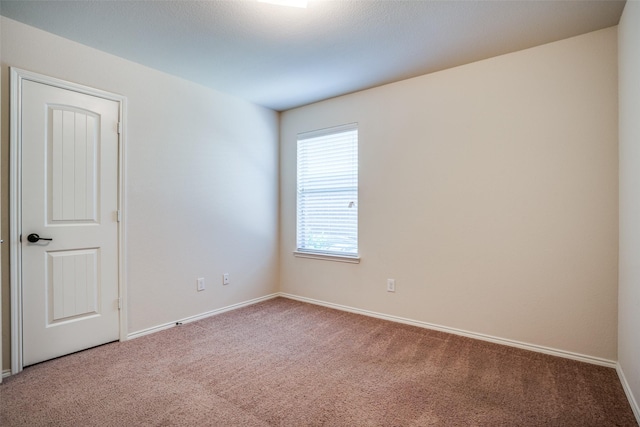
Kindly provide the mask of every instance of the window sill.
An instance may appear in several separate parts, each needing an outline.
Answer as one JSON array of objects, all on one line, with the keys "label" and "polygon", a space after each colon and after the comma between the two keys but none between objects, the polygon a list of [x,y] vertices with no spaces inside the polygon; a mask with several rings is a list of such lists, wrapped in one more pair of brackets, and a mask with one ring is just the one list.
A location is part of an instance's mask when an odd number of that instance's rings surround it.
[{"label": "window sill", "polygon": [[349,263],[356,264],[360,263],[360,256],[346,256],[338,255],[307,252],[293,251],[294,256],[302,258],[315,259],[330,261]]}]

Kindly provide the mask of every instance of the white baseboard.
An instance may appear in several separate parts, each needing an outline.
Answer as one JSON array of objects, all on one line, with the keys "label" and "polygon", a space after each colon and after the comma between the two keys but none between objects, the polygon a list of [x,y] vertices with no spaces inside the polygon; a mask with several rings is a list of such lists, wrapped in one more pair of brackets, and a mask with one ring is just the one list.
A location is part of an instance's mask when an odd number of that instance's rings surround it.
[{"label": "white baseboard", "polygon": [[495,343],[551,355],[607,367],[616,368],[616,362],[611,360],[566,351],[492,336],[439,325],[366,310],[299,296],[286,293],[280,292],[280,296],[291,299],[363,315],[424,328],[453,334]]},{"label": "white baseboard", "polygon": [[623,388],[631,407],[637,422],[640,426],[640,407],[628,383],[621,366],[618,361],[616,364],[616,370],[619,378],[621,382]]},{"label": "white baseboard", "polygon": [[9,369],[7,369],[2,371],[2,378],[6,378],[10,376],[11,376],[11,370]]},{"label": "white baseboard", "polygon": [[171,322],[130,333],[127,335],[127,339],[133,339],[174,327],[178,324],[183,324],[196,321],[215,315],[251,305],[264,301],[278,297],[279,293],[272,294],[246,301],[210,311]]}]

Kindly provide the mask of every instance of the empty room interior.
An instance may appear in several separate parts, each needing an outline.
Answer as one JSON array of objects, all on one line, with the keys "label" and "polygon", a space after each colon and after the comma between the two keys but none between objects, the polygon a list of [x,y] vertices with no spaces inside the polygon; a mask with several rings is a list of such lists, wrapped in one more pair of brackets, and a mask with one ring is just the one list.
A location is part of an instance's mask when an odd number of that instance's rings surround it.
[{"label": "empty room interior", "polygon": [[[1,1],[0,5],[1,119],[1,342],[0,425],[637,425],[640,421],[640,1],[309,1],[292,7],[260,1]],[[350,169],[349,183],[315,192],[316,181],[334,179],[318,172]],[[86,145],[65,152],[68,116]],[[306,176],[304,165],[326,155]],[[76,196],[67,205],[66,187]]]}]

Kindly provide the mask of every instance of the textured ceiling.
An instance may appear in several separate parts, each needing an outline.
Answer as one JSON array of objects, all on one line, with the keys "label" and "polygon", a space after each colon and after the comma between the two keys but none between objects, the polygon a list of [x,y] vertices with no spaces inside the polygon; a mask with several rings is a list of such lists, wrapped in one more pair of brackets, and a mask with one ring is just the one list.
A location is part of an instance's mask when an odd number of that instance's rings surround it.
[{"label": "textured ceiling", "polygon": [[0,14],[7,17],[84,44],[280,111],[324,99],[546,43],[616,25],[624,7],[624,1],[533,1],[334,1],[310,0],[308,9],[277,6],[250,0],[226,1],[4,1],[0,1]]}]

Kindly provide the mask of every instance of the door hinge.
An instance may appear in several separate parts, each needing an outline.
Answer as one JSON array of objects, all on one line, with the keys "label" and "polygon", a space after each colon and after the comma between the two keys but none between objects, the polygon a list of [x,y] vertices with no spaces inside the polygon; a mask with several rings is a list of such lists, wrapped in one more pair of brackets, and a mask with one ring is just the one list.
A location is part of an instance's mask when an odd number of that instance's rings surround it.
[{"label": "door hinge", "polygon": [[117,210],[117,222],[121,222],[121,211],[119,210]]},{"label": "door hinge", "polygon": [[122,124],[123,123],[119,122],[117,124],[117,133],[120,134],[122,133]]},{"label": "door hinge", "polygon": [[122,308],[122,298],[118,298],[117,300],[118,306],[118,310],[121,310]]}]

